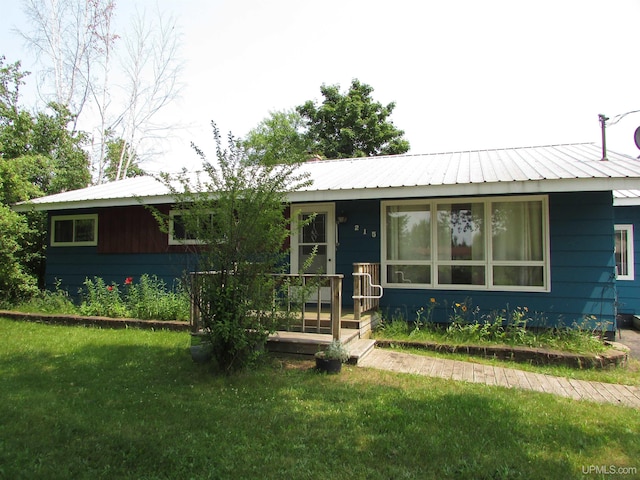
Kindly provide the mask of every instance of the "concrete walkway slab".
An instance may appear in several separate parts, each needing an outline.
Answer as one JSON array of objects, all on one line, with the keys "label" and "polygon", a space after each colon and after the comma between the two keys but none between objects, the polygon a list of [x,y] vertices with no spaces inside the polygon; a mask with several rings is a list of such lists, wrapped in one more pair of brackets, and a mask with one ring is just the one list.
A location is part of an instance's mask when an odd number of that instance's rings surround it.
[{"label": "concrete walkway slab", "polygon": [[358,362],[358,366],[433,377],[521,389],[553,394],[573,399],[621,405],[640,409],[640,387],[570,379],[501,367],[454,360],[436,358],[376,348]]}]

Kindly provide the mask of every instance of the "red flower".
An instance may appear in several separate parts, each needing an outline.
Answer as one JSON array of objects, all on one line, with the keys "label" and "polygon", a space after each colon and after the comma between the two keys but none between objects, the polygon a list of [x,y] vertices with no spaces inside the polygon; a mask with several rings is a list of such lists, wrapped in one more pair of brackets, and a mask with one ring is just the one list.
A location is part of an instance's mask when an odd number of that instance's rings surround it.
[{"label": "red flower", "polygon": [[133,277],[127,277],[125,280],[125,285],[129,285],[133,283]]},{"label": "red flower", "polygon": [[110,291],[114,290],[113,289],[113,287],[114,286],[111,285],[107,286],[107,290]]}]

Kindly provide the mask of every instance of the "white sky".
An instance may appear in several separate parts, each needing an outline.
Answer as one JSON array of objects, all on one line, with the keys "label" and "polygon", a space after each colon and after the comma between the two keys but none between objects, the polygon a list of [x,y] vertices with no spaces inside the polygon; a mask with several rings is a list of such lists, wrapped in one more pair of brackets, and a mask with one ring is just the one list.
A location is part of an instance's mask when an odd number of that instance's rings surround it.
[{"label": "white sky", "polygon": [[[640,0],[439,0],[320,0],[228,0],[159,0],[160,9],[175,14],[183,32],[184,88],[179,101],[166,115],[178,124],[190,124],[155,162],[155,169],[174,171],[180,167],[198,165],[198,160],[188,143],[193,141],[213,156],[209,122],[213,119],[223,131],[242,137],[272,111],[292,108],[312,99],[321,100],[320,84],[339,84],[345,92],[354,77],[374,87],[373,98],[383,103],[397,102],[391,119],[411,143],[411,153],[419,153],[584,142],[600,143],[599,112],[611,117],[640,108]],[[0,21],[0,51],[9,63],[21,59],[26,69],[36,71],[34,61],[12,29],[23,27],[25,19],[18,1],[3,3]],[[633,133],[640,124],[640,113],[630,115],[606,129],[608,149],[636,156],[640,153],[633,142]],[[119,1],[115,9],[121,21],[126,20],[133,6],[153,8],[155,0]]]}]

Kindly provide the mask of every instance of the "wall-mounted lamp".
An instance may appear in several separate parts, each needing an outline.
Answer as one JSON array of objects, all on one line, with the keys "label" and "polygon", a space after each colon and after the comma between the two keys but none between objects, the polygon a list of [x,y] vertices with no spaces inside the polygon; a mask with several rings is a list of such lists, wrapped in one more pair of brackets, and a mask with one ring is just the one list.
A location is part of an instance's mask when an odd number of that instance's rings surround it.
[{"label": "wall-mounted lamp", "polygon": [[347,216],[345,212],[341,212],[338,216],[337,218],[337,222],[338,224],[342,224],[346,223],[348,219]]}]

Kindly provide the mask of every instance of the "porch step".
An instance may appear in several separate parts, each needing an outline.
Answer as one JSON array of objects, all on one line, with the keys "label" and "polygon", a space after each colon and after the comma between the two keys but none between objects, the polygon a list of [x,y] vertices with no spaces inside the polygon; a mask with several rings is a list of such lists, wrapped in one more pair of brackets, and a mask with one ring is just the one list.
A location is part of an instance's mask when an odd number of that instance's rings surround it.
[{"label": "porch step", "polygon": [[372,339],[360,338],[352,341],[348,344],[348,348],[350,356],[348,363],[352,365],[357,365],[357,363],[373,350],[376,342]]},{"label": "porch step", "polygon": [[[308,333],[279,331],[269,336],[266,347],[268,351],[274,352],[300,354],[303,355],[313,355],[317,352],[327,347],[332,342],[332,336],[328,334]],[[351,329],[341,329],[341,340],[349,350],[350,344],[358,339],[358,331]]]}]

